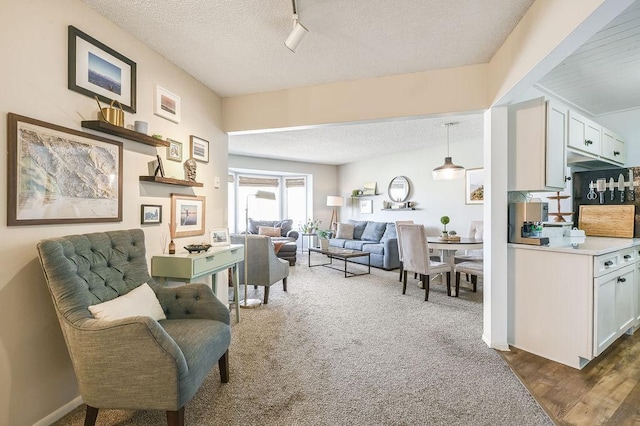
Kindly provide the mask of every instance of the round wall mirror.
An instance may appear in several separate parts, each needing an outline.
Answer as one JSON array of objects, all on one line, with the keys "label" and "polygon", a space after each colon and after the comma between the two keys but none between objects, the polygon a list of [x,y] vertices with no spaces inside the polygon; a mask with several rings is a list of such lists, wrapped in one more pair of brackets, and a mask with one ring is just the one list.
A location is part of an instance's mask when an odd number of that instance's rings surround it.
[{"label": "round wall mirror", "polygon": [[388,189],[388,194],[391,201],[399,203],[406,201],[409,196],[410,192],[410,184],[408,180],[405,176],[398,176],[391,180]]}]

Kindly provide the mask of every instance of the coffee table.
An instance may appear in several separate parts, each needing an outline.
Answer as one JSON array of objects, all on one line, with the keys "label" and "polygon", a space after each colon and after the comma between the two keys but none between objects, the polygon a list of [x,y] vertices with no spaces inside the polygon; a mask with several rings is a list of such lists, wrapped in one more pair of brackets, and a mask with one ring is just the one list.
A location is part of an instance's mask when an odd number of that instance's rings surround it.
[{"label": "coffee table", "polygon": [[[370,274],[370,253],[351,249],[347,249],[336,247],[330,247],[326,249],[309,247],[308,250],[309,261],[308,263],[309,267],[322,266],[342,271],[343,269],[345,278],[366,274]],[[348,258],[367,256],[367,263],[368,271],[359,273],[347,271]],[[326,263],[311,265],[311,252],[323,254],[329,257],[330,261]],[[333,266],[333,258],[339,259],[344,262],[344,269]]]}]

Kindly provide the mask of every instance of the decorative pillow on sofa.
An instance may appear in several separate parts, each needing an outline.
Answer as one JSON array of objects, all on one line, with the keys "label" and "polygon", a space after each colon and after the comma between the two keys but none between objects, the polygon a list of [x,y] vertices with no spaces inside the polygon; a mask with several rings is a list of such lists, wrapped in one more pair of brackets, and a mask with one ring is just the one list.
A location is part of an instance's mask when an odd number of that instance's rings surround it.
[{"label": "decorative pillow on sofa", "polygon": [[339,223],[338,222],[337,229],[337,233],[336,238],[341,239],[353,239],[354,235],[354,230],[355,226],[353,224]]},{"label": "decorative pillow on sofa", "polygon": [[385,231],[387,226],[386,222],[377,222],[369,221],[366,226],[362,234],[361,239],[365,241],[372,241],[379,242],[381,239]]},{"label": "decorative pillow on sofa", "polygon": [[166,319],[164,312],[154,292],[148,284],[144,283],[131,291],[114,299],[95,305],[88,306],[88,309],[96,319],[107,320],[111,321],[127,317],[142,316],[148,316],[156,320]]},{"label": "decorative pillow on sofa", "polygon": [[358,221],[351,219],[349,219],[348,223],[352,224],[356,227],[354,227],[354,232],[353,239],[361,239],[362,235],[367,224],[367,221]]},{"label": "decorative pillow on sofa", "polygon": [[390,222],[386,224],[386,229],[381,239],[381,241],[394,238],[397,238],[397,233],[396,224],[391,222]]},{"label": "decorative pillow on sofa", "polygon": [[281,228],[279,227],[273,227],[259,226],[258,229],[258,235],[263,235],[271,237],[280,237],[281,235]]}]

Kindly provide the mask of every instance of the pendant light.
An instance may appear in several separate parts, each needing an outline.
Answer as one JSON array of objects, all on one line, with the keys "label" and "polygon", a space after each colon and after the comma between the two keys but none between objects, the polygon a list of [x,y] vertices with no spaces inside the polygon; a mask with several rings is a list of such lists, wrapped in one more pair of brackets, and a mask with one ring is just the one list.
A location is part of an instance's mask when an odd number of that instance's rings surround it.
[{"label": "pendant light", "polygon": [[451,157],[449,155],[449,130],[450,126],[458,124],[457,122],[444,123],[444,125],[447,129],[447,157],[445,157],[444,164],[432,170],[432,175],[434,180],[450,180],[460,178],[464,176],[465,171],[464,167],[457,165],[453,164]]}]

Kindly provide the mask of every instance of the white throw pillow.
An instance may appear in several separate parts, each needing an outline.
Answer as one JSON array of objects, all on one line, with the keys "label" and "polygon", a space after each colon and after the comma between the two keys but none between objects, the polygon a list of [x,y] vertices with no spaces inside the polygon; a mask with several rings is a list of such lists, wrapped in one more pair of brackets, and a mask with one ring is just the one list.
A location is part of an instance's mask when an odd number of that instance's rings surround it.
[{"label": "white throw pillow", "polygon": [[337,227],[337,233],[336,238],[341,239],[353,239],[354,235],[355,226],[353,224],[339,223]]},{"label": "white throw pillow", "polygon": [[94,318],[104,320],[115,320],[128,317],[143,316],[148,316],[156,320],[166,319],[164,312],[154,292],[146,282],[126,294],[102,303],[88,307]]}]

